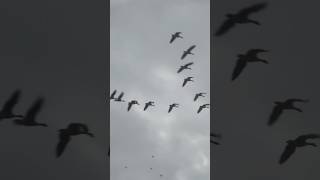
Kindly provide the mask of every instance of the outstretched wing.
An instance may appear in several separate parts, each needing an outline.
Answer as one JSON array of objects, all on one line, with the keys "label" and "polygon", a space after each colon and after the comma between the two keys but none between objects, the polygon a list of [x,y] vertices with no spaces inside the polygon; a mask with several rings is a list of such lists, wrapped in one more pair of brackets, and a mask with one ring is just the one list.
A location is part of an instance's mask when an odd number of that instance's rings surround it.
[{"label": "outstretched wing", "polygon": [[305,99],[289,98],[291,99],[287,99],[286,102],[290,103],[297,102],[309,102],[309,100]]},{"label": "outstretched wing", "polygon": [[185,79],[184,80],[182,87],[184,87],[188,81],[189,80]]},{"label": "outstretched wing", "polygon": [[292,157],[291,156],[295,151],[296,147],[292,144],[287,144],[287,146],[286,146],[284,151],[281,156],[279,162],[279,164],[282,164],[290,158],[288,157]]},{"label": "outstretched wing", "polygon": [[62,131],[59,134],[59,141],[56,148],[56,156],[57,158],[61,156],[70,140],[70,137],[66,132]]},{"label": "outstretched wing", "polygon": [[183,71],[184,69],[184,67],[182,66],[178,69],[177,73],[179,73]]},{"label": "outstretched wing", "polygon": [[191,62],[186,64],[183,66],[187,66],[187,67],[194,64],[195,63]]},{"label": "outstretched wing", "polygon": [[124,95],[124,93],[122,91],[118,97],[118,99],[121,99]]},{"label": "outstretched wing", "polygon": [[200,106],[197,112],[198,113],[200,113],[202,111],[203,107],[204,106]]},{"label": "outstretched wing", "polygon": [[170,105],[169,108],[168,113],[170,113],[172,111],[173,107],[173,106]]},{"label": "outstretched wing", "polygon": [[248,50],[247,54],[250,56],[255,56],[259,53],[264,52],[268,52],[268,50],[262,49],[252,49]]},{"label": "outstretched wing", "polygon": [[297,138],[298,141],[306,141],[307,139],[311,139],[320,138],[320,134],[304,134],[306,135],[302,135]]},{"label": "outstretched wing", "polygon": [[280,106],[276,105],[273,109],[271,114],[269,118],[268,125],[270,126],[274,124],[278,119],[281,114],[282,114],[283,110]]},{"label": "outstretched wing", "polygon": [[3,112],[12,113],[12,111],[14,107],[18,102],[20,98],[21,94],[21,90],[16,90],[5,103],[2,110]]},{"label": "outstretched wing", "polygon": [[196,101],[200,95],[198,94],[196,94],[194,98],[194,101]]},{"label": "outstretched wing", "polygon": [[144,108],[144,112],[148,107],[148,103],[146,103]]},{"label": "outstretched wing", "polygon": [[115,93],[116,95],[117,90],[114,90],[110,97],[110,99],[114,99]]},{"label": "outstretched wing", "polygon": [[223,136],[221,134],[211,133],[210,132],[210,136],[213,137],[217,138],[221,138]]},{"label": "outstretched wing", "polygon": [[31,107],[27,112],[25,116],[25,120],[30,121],[34,121],[35,119],[35,118],[42,108],[43,107],[44,99],[42,98],[38,98],[33,104]]},{"label": "outstretched wing", "polygon": [[217,36],[221,36],[228,32],[230,29],[234,27],[236,23],[232,20],[230,19],[226,19],[228,20],[224,21],[222,25],[220,26],[215,35]]},{"label": "outstretched wing", "polygon": [[267,7],[267,3],[265,2],[261,2],[263,3],[258,3],[245,8],[239,11],[238,14],[240,16],[246,17],[250,15],[251,13],[255,13],[260,11],[266,8]]},{"label": "outstretched wing", "polygon": [[170,36],[172,37],[171,38],[170,43],[171,43],[176,39],[176,35],[174,34]]},{"label": "outstretched wing", "polygon": [[245,67],[246,67],[247,63],[246,61],[242,59],[238,59],[232,75],[232,81],[234,81],[241,73]]},{"label": "outstretched wing", "polygon": [[221,144],[215,141],[211,140],[210,141],[210,142],[216,145],[220,145]]},{"label": "outstretched wing", "polygon": [[185,51],[184,51],[181,57],[181,61],[182,60],[186,57],[188,53]]},{"label": "outstretched wing", "polygon": [[189,47],[187,51],[190,52],[197,46],[195,45],[191,45],[193,46]]}]

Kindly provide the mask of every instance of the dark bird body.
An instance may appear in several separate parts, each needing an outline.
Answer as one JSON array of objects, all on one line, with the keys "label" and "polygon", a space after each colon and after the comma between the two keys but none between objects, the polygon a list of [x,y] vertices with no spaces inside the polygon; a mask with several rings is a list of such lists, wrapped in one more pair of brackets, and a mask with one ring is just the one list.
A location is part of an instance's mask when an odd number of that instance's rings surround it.
[{"label": "dark bird body", "polygon": [[19,118],[23,118],[23,116],[21,115],[17,115],[13,113],[13,110],[16,105],[17,104],[19,100],[21,95],[21,91],[19,90],[17,90],[13,92],[13,93],[9,98],[4,104],[0,112],[0,121],[4,119],[11,118],[15,118],[15,117]]},{"label": "dark bird body", "polygon": [[171,35],[170,44],[174,42],[173,41],[177,38],[184,38],[180,35],[183,33],[179,32],[177,32]]},{"label": "dark bird body", "polygon": [[265,64],[269,64],[267,63],[269,62],[263,59],[260,59],[257,55],[262,52],[268,52],[267,50],[261,49],[249,49],[246,54],[242,54],[238,55],[238,59],[232,75],[232,81],[233,81],[240,75],[243,70],[247,65],[248,63],[257,62],[261,62]]},{"label": "dark bird body", "polygon": [[[92,137],[94,137],[95,136],[91,133],[90,133],[88,128],[87,125],[80,123],[70,123],[66,129],[60,129],[59,132],[59,141],[57,145],[56,152],[56,157],[60,157],[64,151],[67,145],[70,141],[72,136],[75,136],[83,134]],[[109,150],[108,154],[110,157],[110,147]]]},{"label": "dark bird body", "polygon": [[148,107],[151,106],[155,106],[153,101],[148,101],[150,102],[145,103],[144,111],[147,110]]},{"label": "dark bird body", "polygon": [[302,135],[298,137],[294,140],[288,140],[285,149],[280,158],[279,163],[280,164],[282,164],[288,160],[296,150],[297,147],[302,147],[310,145],[311,146],[315,147],[318,146],[314,143],[305,142],[307,141],[305,140],[311,139],[320,138],[319,134],[308,134],[306,135]]},{"label": "dark bird body", "polygon": [[169,104],[169,108],[168,113],[170,113],[174,107],[179,107],[179,104],[175,103],[174,103],[170,105]]},{"label": "dark bird body", "polygon": [[282,114],[284,110],[294,110],[299,112],[303,112],[302,111],[301,109],[294,106],[294,103],[297,102],[308,102],[308,100],[298,99],[289,99],[283,102],[273,102],[276,104],[270,116],[268,123],[269,126],[273,125],[279,118],[281,114]]},{"label": "dark bird body", "polygon": [[210,108],[208,106],[211,104],[204,104],[200,106],[197,112],[198,113],[199,113],[205,108]]},{"label": "dark bird body", "polygon": [[130,111],[131,107],[136,104],[137,105],[141,105],[137,102],[139,101],[133,100],[128,103],[128,107],[127,111]]},{"label": "dark bird body", "polygon": [[184,79],[182,86],[183,88],[187,83],[188,82],[190,81],[193,82],[193,77],[188,77]]},{"label": "dark bird body", "polygon": [[188,49],[184,51],[181,57],[181,60],[183,60],[186,56],[190,54],[193,55],[195,55],[191,52],[196,46],[197,45],[192,45],[192,46],[188,48]]},{"label": "dark bird body", "polygon": [[36,119],[36,118],[38,114],[42,108],[43,107],[44,99],[42,98],[38,98],[29,109],[26,114],[23,118],[14,120],[14,122],[16,125],[31,126],[40,126],[47,127],[47,124],[37,122]]},{"label": "dark bird body", "polygon": [[[210,137],[217,138],[221,138],[222,136],[220,134],[210,133]],[[210,140],[210,142],[216,145],[220,145],[220,143],[216,141],[212,140]]]},{"label": "dark bird body", "polygon": [[122,91],[119,96],[116,98],[115,97],[115,101],[120,102],[126,102],[123,100],[122,99],[124,95],[124,93]]},{"label": "dark bird body", "polygon": [[194,98],[194,102],[195,101],[200,97],[206,97],[204,95],[207,93],[197,93]]},{"label": "dark bird body", "polygon": [[115,97],[117,90],[114,90],[110,97],[110,100],[115,99]]},{"label": "dark bird body", "polygon": [[189,66],[193,65],[195,63],[191,62],[186,64],[182,66],[181,65],[177,72],[178,73],[179,73],[186,69],[190,69],[191,71],[191,68]]},{"label": "dark bird body", "polygon": [[239,13],[233,14],[226,14],[227,20],[225,20],[218,30],[215,35],[217,36],[221,36],[227,33],[231,28],[235,27],[236,24],[250,24],[260,25],[260,22],[259,22],[255,20],[249,19],[249,14],[250,16],[253,12],[254,13],[258,12],[266,8],[267,4],[268,3],[259,3],[243,9],[238,12]]}]

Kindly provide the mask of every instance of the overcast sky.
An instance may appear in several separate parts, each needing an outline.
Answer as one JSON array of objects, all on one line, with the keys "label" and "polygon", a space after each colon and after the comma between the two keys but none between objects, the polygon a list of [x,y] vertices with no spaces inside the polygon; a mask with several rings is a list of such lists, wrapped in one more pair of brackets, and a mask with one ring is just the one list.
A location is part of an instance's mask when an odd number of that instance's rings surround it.
[{"label": "overcast sky", "polygon": [[[281,167],[277,162],[285,147],[285,141],[306,133],[320,133],[319,110],[320,93],[319,79],[319,33],[320,27],[314,17],[319,17],[319,2],[311,0],[307,2],[282,0],[280,1],[270,1],[268,9],[254,15],[251,18],[261,20],[262,27],[255,27],[254,25],[238,26],[223,37],[214,38],[213,52],[214,56],[212,74],[214,107],[213,122],[213,129],[223,133],[223,146],[215,147],[212,156],[212,163],[213,172],[211,177],[216,180],[228,180],[232,179],[247,180],[259,180],[282,179],[299,180],[303,179],[316,180],[320,178],[319,168],[320,162],[320,153],[319,148],[308,147],[300,149]],[[235,64],[237,54],[244,52],[251,48],[262,48],[269,49],[270,53],[260,54],[263,58],[269,60],[270,65],[258,64],[249,65],[234,83],[230,82],[231,74]],[[265,126],[272,109],[274,101],[282,101],[288,98],[310,98],[310,103],[297,105],[304,110],[304,113],[286,112],[273,127]],[[213,17],[215,31],[223,20],[226,13],[232,13],[244,7],[258,2],[254,0],[214,0]],[[319,144],[320,140],[313,140]]]},{"label": "overcast sky", "polygon": [[[144,180],[159,179],[162,173],[162,179],[181,180],[209,179],[210,171],[210,153],[209,134],[210,112],[207,108],[200,114],[195,113],[199,106],[205,103],[210,103],[210,67],[210,51],[210,11],[209,0],[161,0],[111,0],[111,25],[110,29],[111,45],[110,91],[117,89],[118,93],[125,91],[124,99],[128,101],[135,99],[142,105],[133,107],[131,111],[127,113],[127,102],[123,103],[111,102],[111,180],[135,179]],[[180,60],[183,51],[194,44],[198,46],[194,50],[195,56],[187,56],[184,60]],[[179,74],[175,73],[179,66],[189,62],[195,62],[191,70],[187,70]],[[183,32],[184,39],[178,39],[172,44],[168,44],[172,34],[177,31]],[[188,84],[182,89],[183,79],[188,76],[194,76],[196,82]],[[202,91],[208,93],[205,98],[199,98],[199,102],[193,102],[194,94]],[[154,100],[156,106],[151,108],[144,112],[142,109],[145,102]],[[167,114],[168,108],[171,103],[179,103],[180,107]]]}]

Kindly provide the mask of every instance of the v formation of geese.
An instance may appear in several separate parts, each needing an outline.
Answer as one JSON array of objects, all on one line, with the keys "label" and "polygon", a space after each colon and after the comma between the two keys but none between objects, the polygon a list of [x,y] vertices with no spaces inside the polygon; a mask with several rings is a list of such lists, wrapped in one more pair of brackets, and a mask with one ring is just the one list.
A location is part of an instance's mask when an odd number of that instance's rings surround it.
[{"label": "v formation of geese", "polygon": [[[258,26],[262,25],[259,21],[248,18],[251,14],[257,13],[266,8],[268,4],[264,2],[260,3],[257,3],[250,6],[244,8],[233,14],[226,14],[226,19],[218,29],[215,34],[216,37],[221,37],[226,35],[231,29],[235,29],[237,25],[252,24]],[[308,99],[294,98],[290,98],[283,101],[275,101],[274,106],[268,119],[267,124],[270,127],[274,125],[279,120],[283,113],[289,110],[299,112],[303,112],[303,110],[295,105],[297,103],[306,103],[310,101]],[[263,49],[250,49],[244,54],[239,54],[231,78],[232,81],[235,81],[247,66],[249,64],[253,64],[253,62],[259,62],[265,64],[270,64],[267,60],[263,59],[258,56],[260,53],[264,53],[269,52],[269,50]],[[279,164],[284,164],[292,155],[298,147],[302,147],[309,146],[317,147],[318,146],[314,143],[307,142],[308,139],[316,139],[320,138],[320,134],[311,133],[309,134],[303,134],[292,140],[288,140],[285,148],[278,161]],[[213,134],[210,136],[216,138],[221,136]],[[212,143],[219,145],[219,143],[211,140],[211,144]]]}]

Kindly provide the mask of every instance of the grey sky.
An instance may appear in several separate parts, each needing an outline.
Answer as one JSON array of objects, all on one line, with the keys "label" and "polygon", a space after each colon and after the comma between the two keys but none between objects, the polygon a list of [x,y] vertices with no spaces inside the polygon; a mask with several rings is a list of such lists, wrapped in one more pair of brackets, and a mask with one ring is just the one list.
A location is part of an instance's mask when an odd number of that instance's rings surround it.
[{"label": "grey sky", "polygon": [[[151,107],[148,111],[144,112],[141,107],[135,106],[127,113],[127,103],[119,103],[111,102],[111,180],[136,179],[144,180],[159,179],[160,174],[164,175],[163,179],[181,180],[202,179],[209,179],[210,159],[209,129],[210,113],[206,108],[201,114],[196,113],[198,106],[204,103],[210,103],[210,83],[209,39],[210,27],[209,21],[210,11],[209,0],[194,1],[188,0],[166,0],[162,1],[150,0],[111,0],[111,34],[110,49],[111,53],[110,90],[116,89],[125,92],[124,100],[137,99],[142,105],[149,100],[155,101],[156,107]],[[198,46],[194,50],[195,56],[189,56],[183,60],[179,60],[183,50],[194,44]],[[195,62],[192,70],[177,74],[176,72],[179,66],[188,62]],[[184,39],[177,39],[173,44],[169,44],[171,34],[177,31],[183,32]],[[194,104],[193,100],[194,94],[201,91],[208,92],[207,97],[201,99]],[[182,88],[183,79],[189,75],[195,77],[195,83],[191,83]],[[180,108],[174,110],[169,115],[167,111],[170,103],[180,103]],[[154,160],[151,155],[155,155]],[[128,166],[127,170],[123,166]]]},{"label": "grey sky", "polygon": [[[286,1],[270,1],[269,8],[251,17],[262,22],[262,27],[249,26],[238,26],[223,37],[214,39],[213,51],[214,55],[212,72],[213,77],[214,121],[212,129],[224,134],[223,146],[214,148],[212,160],[212,178],[216,180],[243,179],[250,180],[257,179],[261,180],[280,179],[301,180],[299,179],[318,180],[320,176],[318,169],[320,161],[320,150],[315,148],[306,148],[300,149],[289,159],[287,163],[281,166],[276,163],[284,149],[286,140],[295,138],[299,135],[306,133],[319,133],[319,116],[318,103],[320,99],[319,93],[320,87],[318,83],[319,63],[317,59],[318,55],[319,30],[320,26],[314,21],[314,17],[319,17],[319,2],[313,1],[306,3],[295,1]],[[264,48],[272,51],[261,56],[269,60],[270,65],[253,65],[248,67],[235,82],[231,83],[230,79],[237,55],[251,48]],[[311,99],[310,103],[298,105],[303,109],[304,113],[289,112],[284,114],[274,127],[267,127],[266,123],[273,106],[274,101],[293,97]],[[213,21],[216,30],[224,19],[224,15],[229,12],[233,12],[258,1],[252,0],[214,0]]]}]

